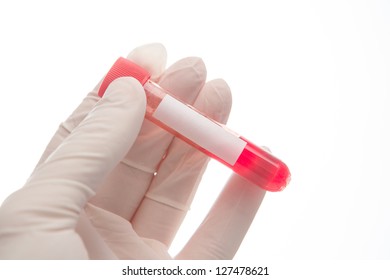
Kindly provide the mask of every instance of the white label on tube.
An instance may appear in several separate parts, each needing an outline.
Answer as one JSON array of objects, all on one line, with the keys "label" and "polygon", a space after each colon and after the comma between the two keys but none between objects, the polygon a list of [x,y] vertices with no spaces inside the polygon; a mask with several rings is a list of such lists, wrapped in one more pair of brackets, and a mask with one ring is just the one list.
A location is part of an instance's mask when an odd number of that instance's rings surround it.
[{"label": "white label on tube", "polygon": [[170,127],[193,142],[215,155],[229,164],[234,165],[245,147],[247,143],[243,140],[225,130],[224,128],[209,120],[204,116],[192,110],[187,106],[169,95],[165,95],[163,99],[153,114],[153,117]]}]

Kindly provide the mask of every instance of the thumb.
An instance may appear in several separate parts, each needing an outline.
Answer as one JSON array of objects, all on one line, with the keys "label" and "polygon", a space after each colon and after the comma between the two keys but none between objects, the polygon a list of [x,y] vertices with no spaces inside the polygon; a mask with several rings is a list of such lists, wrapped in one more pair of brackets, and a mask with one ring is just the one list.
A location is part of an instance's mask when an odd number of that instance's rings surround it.
[{"label": "thumb", "polygon": [[133,78],[121,78],[116,80],[108,87],[104,96],[89,113],[85,118],[57,148],[32,174],[24,188],[11,195],[4,203],[0,212],[0,227],[22,231],[28,228],[36,230],[51,230],[75,228],[80,212],[88,200],[94,193],[104,178],[124,156],[135,140],[137,136],[144,118],[146,101],[144,91],[141,85]]}]

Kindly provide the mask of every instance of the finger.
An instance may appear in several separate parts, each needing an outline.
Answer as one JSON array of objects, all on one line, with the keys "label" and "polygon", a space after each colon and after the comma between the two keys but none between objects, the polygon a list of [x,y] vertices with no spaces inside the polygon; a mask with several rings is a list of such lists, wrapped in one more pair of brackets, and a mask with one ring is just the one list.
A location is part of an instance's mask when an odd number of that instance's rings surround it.
[{"label": "finger", "polygon": [[97,95],[97,91],[95,90],[87,95],[80,104],[75,110],[67,119],[67,120],[60,124],[60,125],[56,132],[48,144],[46,148],[36,166],[37,169],[52,153],[73,130],[76,126],[77,127],[80,123],[92,109],[100,99]]},{"label": "finger", "polygon": [[232,259],[237,251],[250,226],[265,195],[265,191],[257,186],[236,174],[233,174],[207,216],[203,222],[183,249],[176,257],[178,259]]},{"label": "finger", "polygon": [[104,240],[105,243],[115,255],[118,259],[135,259],[139,260],[152,259],[171,259],[170,255],[167,253],[167,249],[161,244],[156,241],[143,239],[140,238],[133,229],[131,224],[126,220],[112,213],[98,207],[88,204],[85,210],[89,220],[92,224],[94,228]]},{"label": "finger", "polygon": [[6,223],[6,228],[23,229],[32,228],[36,231],[59,230],[74,229],[81,210],[89,198],[93,195],[104,178],[124,156],[129,148],[136,139],[144,117],[145,109],[145,93],[139,82],[132,78],[121,78],[113,82],[109,87],[105,95],[62,143],[32,174],[25,187],[12,195],[6,200],[1,211],[2,223]]},{"label": "finger", "polygon": [[[67,119],[62,123],[60,125],[58,129],[47,146],[38,163],[37,167],[47,159],[47,158],[62,142],[71,132],[74,128],[78,126],[79,124],[100,99],[97,94],[101,81],[96,86],[84,99],[81,103]],[[157,43],[145,45],[136,48],[128,54],[128,58],[141,65],[151,73],[153,79],[157,79],[165,69],[167,55],[165,47],[161,44]]]},{"label": "finger", "polygon": [[[105,181],[99,192],[90,202],[95,205],[131,221],[131,219],[143,199],[145,194],[148,189],[160,162],[165,155],[168,148],[173,140],[173,136],[149,121],[145,120],[139,135],[134,144],[120,164],[113,171]],[[189,104],[193,104],[200,91],[204,84],[206,76],[206,70],[204,64],[200,58],[186,58],[177,62],[164,72],[160,79],[159,84]]]},{"label": "finger", "polygon": [[[166,157],[161,164],[153,181],[144,199],[132,221],[133,226],[139,235],[145,237],[158,240],[168,246],[170,245],[192,201],[201,178],[209,160],[207,156],[176,137],[170,146]],[[207,83],[195,101],[194,106],[205,114],[219,122],[226,123],[231,107],[231,93],[229,88],[225,81],[219,79]]]},{"label": "finger", "polygon": [[130,60],[141,66],[145,69],[151,74],[151,79],[156,82],[164,71],[166,66],[167,56],[167,52],[165,48],[162,44],[158,43],[153,43],[138,47],[131,51],[127,57]]}]

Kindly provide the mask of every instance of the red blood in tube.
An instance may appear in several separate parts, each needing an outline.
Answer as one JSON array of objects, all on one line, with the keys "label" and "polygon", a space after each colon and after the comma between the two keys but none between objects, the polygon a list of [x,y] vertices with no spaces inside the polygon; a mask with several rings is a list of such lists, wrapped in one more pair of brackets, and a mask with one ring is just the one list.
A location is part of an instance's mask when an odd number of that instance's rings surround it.
[{"label": "red blood in tube", "polygon": [[286,187],[290,180],[290,173],[287,165],[271,154],[263,149],[261,149],[242,137],[239,137],[248,143],[232,168],[232,170],[254,183],[269,191],[281,191]]},{"label": "red blood in tube", "polygon": [[[117,78],[126,76],[130,76],[135,78],[144,86],[147,97],[147,104],[146,117],[164,129],[183,140],[212,158],[216,159],[230,168],[235,172],[253,183],[266,190],[271,191],[281,191],[286,187],[290,180],[290,173],[288,167],[281,161],[273,155],[242,137],[238,137],[244,142],[244,148],[233,165],[204,148],[199,144],[189,139],[174,129],[163,123],[154,117],[155,110],[168,92],[163,89],[149,80],[150,74],[144,69],[132,62],[120,57],[107,74],[100,87],[98,94],[101,97],[110,83]],[[219,126],[224,128],[224,126],[204,116],[205,118]],[[195,108],[185,104],[189,110],[193,110],[201,115]],[[235,134],[225,129],[226,133]]]}]

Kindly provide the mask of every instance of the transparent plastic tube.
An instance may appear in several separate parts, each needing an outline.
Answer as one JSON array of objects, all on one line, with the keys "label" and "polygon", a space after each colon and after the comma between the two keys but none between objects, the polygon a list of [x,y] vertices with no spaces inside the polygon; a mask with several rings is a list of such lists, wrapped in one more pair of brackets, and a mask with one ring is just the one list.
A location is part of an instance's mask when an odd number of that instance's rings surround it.
[{"label": "transparent plastic tube", "polygon": [[124,58],[119,58],[112,67],[104,79],[99,89],[98,95],[101,97],[110,83],[117,78],[127,76],[135,77],[144,87],[147,99],[146,118],[153,122],[162,128],[209,156],[217,160],[227,166],[235,172],[253,183],[266,190],[271,191],[281,191],[286,187],[290,180],[290,173],[288,167],[281,161],[271,154],[230,130],[223,125],[209,118],[201,113],[195,108],[187,104],[184,104],[158,85],[150,80],[150,75],[147,71],[136,64]]}]

